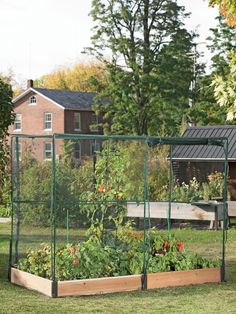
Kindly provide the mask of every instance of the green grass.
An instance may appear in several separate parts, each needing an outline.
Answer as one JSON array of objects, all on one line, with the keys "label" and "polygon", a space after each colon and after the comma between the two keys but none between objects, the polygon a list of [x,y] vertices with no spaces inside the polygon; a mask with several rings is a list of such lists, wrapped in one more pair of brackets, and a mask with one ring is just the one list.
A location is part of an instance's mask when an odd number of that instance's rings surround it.
[{"label": "green grass", "polygon": [[[227,282],[219,284],[210,284],[184,287],[135,292],[96,296],[82,297],[70,297],[58,299],[51,299],[38,293],[21,288],[10,284],[7,280],[7,268],[8,258],[9,236],[10,228],[8,224],[0,224],[0,313],[6,314],[17,313],[87,313],[159,313],[221,313],[236,313],[236,230],[232,229],[228,231],[227,254]],[[189,229],[185,230],[176,230],[176,235],[194,249],[201,251],[206,255],[219,254],[219,250],[221,231],[211,231],[207,230],[199,231]],[[37,230],[36,234],[41,235],[41,239],[47,237],[46,230],[40,229]]]}]

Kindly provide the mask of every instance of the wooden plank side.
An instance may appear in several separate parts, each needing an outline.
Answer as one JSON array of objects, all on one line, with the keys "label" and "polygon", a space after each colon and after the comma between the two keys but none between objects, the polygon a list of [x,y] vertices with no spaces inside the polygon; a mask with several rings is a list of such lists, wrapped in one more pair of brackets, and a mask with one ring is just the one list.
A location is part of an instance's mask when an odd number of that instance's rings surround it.
[{"label": "wooden plank side", "polygon": [[125,276],[113,277],[101,278],[81,280],[61,281],[58,282],[58,297],[69,296],[84,295],[101,294],[118,292],[127,291],[141,290],[141,275],[132,275],[130,276]]},{"label": "wooden plank side", "polygon": [[226,202],[228,203],[228,216],[231,217],[236,217],[236,201],[230,201]]},{"label": "wooden plank side", "polygon": [[[204,220],[208,221],[215,220],[215,212],[212,207],[205,208],[201,208],[198,206],[186,203],[172,203],[171,210],[171,219],[175,219],[198,220]],[[150,218],[161,218],[165,219],[168,217],[168,213],[169,203],[167,202],[150,202]],[[144,205],[142,204],[137,205],[136,203],[127,203],[127,217],[138,217],[142,218],[144,214]]]},{"label": "wooden plank side", "polygon": [[43,294],[51,297],[52,295],[52,282],[51,280],[40,277],[14,268],[11,268],[11,282],[20,286],[33,290],[37,291]]},{"label": "wooden plank side", "polygon": [[221,281],[220,268],[207,268],[205,269],[201,269],[182,271],[165,272],[163,273],[148,274],[147,285],[148,289],[160,288],[176,286],[190,285],[193,284],[216,283]]}]

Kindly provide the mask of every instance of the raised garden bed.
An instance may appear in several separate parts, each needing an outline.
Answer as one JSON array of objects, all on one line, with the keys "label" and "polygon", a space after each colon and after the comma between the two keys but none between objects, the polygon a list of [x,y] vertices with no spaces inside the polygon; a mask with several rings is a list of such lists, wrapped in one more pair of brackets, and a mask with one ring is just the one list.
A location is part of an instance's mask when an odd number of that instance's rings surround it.
[{"label": "raised garden bed", "polygon": [[[142,275],[135,275],[103,278],[80,280],[72,280],[60,281],[54,285],[52,281],[48,279],[42,278],[14,268],[11,268],[11,282],[13,283],[29,289],[34,290],[51,297],[60,297],[81,295],[87,295],[104,294],[118,292],[122,292],[140,290],[142,289]],[[189,285],[209,283],[216,283],[221,281],[221,272],[219,267],[215,268],[210,268],[190,270],[147,274],[147,289],[151,289]]]}]

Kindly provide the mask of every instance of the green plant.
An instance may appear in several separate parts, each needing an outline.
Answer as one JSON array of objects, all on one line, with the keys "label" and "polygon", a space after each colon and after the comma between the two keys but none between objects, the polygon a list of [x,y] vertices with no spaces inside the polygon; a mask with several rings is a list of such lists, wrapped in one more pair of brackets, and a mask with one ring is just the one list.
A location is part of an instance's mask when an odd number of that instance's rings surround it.
[{"label": "green plant", "polygon": [[[148,262],[148,272],[160,272],[184,270],[218,266],[219,262],[215,260],[211,260],[200,257],[197,253],[185,252],[183,243],[174,237],[169,241],[161,236],[153,229],[148,232],[146,245],[144,245],[142,233],[134,231],[131,225],[127,224],[124,228],[122,233],[121,228],[116,232],[111,232],[104,237],[104,242],[98,241],[96,237],[90,236],[86,241],[68,245],[57,250],[56,255],[56,276],[58,280],[64,280],[79,279],[138,274],[142,273],[145,247],[150,248]],[[51,274],[51,253],[49,245],[43,245],[40,250],[30,250],[26,258],[20,260],[19,268],[23,270],[43,277],[50,278]]]},{"label": "green plant", "polygon": [[[178,180],[174,182],[172,189],[172,195],[171,197],[172,201],[186,202],[190,202],[200,200],[198,199],[203,199],[207,201],[215,197],[223,197],[224,181],[224,177],[223,173],[217,172],[209,174],[207,182],[199,183],[194,176],[187,185],[185,182],[180,183]],[[169,185],[167,184],[161,188],[162,200],[168,200],[169,194]]]},{"label": "green plant", "polygon": [[6,174],[1,184],[0,197],[0,217],[9,217],[11,212],[11,208],[10,191],[10,182],[8,174],[7,176]]}]

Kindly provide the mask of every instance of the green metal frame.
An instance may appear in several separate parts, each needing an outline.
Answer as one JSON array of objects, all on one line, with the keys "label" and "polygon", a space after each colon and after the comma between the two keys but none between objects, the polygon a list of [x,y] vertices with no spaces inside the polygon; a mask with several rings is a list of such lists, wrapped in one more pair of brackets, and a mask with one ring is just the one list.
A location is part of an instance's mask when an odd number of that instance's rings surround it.
[{"label": "green metal frame", "polygon": [[[15,149],[16,161],[16,200],[13,194],[14,171],[11,174],[11,182],[12,190],[11,194],[12,212],[10,249],[9,266],[9,280],[10,278],[10,268],[17,262],[18,256],[18,242],[19,242],[21,206],[22,203],[42,204],[46,203],[50,205],[50,231],[51,253],[51,277],[53,281],[52,290],[53,297],[56,297],[57,286],[56,275],[56,232],[57,228],[56,223],[56,206],[56,169],[57,165],[56,158],[56,140],[61,139],[94,140],[94,144],[98,140],[117,140],[121,141],[125,140],[132,141],[132,140],[144,142],[146,147],[144,159],[144,194],[143,198],[144,210],[143,216],[144,220],[144,263],[143,272],[142,289],[146,289],[147,287],[148,259],[149,261],[150,244],[147,238],[147,230],[150,226],[150,208],[149,199],[148,176],[148,147],[160,146],[165,145],[170,145],[169,159],[170,163],[169,182],[169,193],[167,222],[168,226],[168,237],[171,238],[171,214],[172,192],[173,178],[172,151],[173,145],[214,145],[222,147],[224,154],[224,193],[223,197],[224,211],[222,234],[221,278],[221,280],[225,281],[225,244],[227,237],[226,231],[227,229],[227,188],[228,166],[228,139],[223,137],[209,138],[180,138],[176,137],[172,138],[168,137],[163,138],[151,136],[123,136],[113,135],[109,136],[99,135],[61,134],[56,134],[44,136],[19,134],[11,136],[11,166],[13,170],[13,158],[14,144],[16,145]],[[52,140],[52,166],[51,195],[51,200],[41,201],[21,200],[20,191],[19,160],[19,138],[33,139],[43,138]],[[15,255],[15,259],[13,262],[13,239],[14,235],[13,220],[15,207],[16,205],[17,223],[16,228]],[[66,222],[67,230],[67,243],[68,241],[68,210]],[[127,201],[114,200],[113,203],[126,203]],[[81,202],[94,203],[94,201],[88,200],[81,200]],[[65,204],[73,203],[73,200],[65,202]],[[103,203],[104,201],[99,201]]]}]

